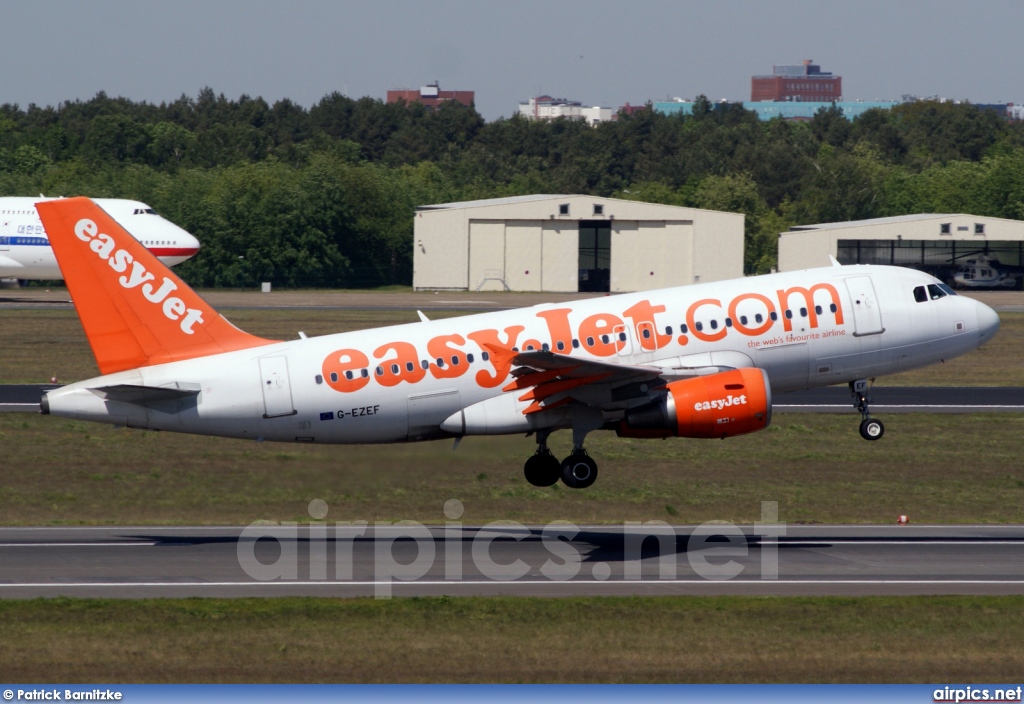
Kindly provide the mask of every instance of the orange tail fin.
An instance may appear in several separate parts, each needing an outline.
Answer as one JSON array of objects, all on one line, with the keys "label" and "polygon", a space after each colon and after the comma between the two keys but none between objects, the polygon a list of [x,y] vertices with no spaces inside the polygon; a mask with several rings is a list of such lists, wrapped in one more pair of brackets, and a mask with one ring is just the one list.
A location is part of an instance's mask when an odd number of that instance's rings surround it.
[{"label": "orange tail fin", "polygon": [[242,332],[220,315],[94,202],[86,197],[39,202],[36,206],[101,372],[107,374],[128,369],[266,345],[274,342]]}]

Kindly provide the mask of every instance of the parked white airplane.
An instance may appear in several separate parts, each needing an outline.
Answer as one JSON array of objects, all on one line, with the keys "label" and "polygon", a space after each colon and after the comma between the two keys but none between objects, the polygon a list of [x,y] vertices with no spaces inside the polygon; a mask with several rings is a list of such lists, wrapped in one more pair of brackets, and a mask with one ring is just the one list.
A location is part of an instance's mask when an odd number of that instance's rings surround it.
[{"label": "parked white airplane", "polygon": [[[23,197],[0,197],[0,278],[58,280],[62,277],[45,229],[35,208],[35,203],[52,199]],[[183,229],[158,215],[147,205],[138,201],[119,199],[95,199],[98,204],[165,264],[173,266],[187,260],[198,252],[200,245],[197,239]]]},{"label": "parked white airplane", "polygon": [[[586,434],[603,428],[627,437],[723,438],[763,429],[770,423],[773,392],[850,382],[862,417],[861,432],[867,440],[882,437],[883,424],[870,416],[864,393],[869,378],[935,363],[976,349],[995,335],[1000,319],[990,307],[958,295],[930,275],[904,268],[879,266],[838,266],[418,323],[288,341],[265,340],[237,330],[87,198],[42,202],[38,206],[103,376],[52,390],[42,400],[43,413],[134,427],[263,440],[327,443],[388,443],[482,434],[535,433],[539,450],[525,463],[526,478],[534,485],[590,486],[598,469],[583,447]],[[572,429],[575,450],[562,463],[547,450],[548,435],[556,429]]]}]

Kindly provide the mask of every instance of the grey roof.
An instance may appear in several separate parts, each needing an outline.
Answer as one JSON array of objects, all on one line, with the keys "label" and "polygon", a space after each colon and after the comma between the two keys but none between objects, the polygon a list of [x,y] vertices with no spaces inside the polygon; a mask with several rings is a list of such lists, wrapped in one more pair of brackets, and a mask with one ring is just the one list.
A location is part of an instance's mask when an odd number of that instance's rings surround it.
[{"label": "grey roof", "polygon": [[458,202],[425,205],[417,206],[416,211],[495,206],[540,201],[545,200],[566,198],[575,196],[552,194],[533,194],[519,196]]},{"label": "grey roof", "polygon": [[945,214],[922,213],[916,214],[851,221],[792,226],[789,231],[800,231],[826,229],[834,229],[872,225],[896,224],[916,221],[957,217],[982,217],[963,214]]}]

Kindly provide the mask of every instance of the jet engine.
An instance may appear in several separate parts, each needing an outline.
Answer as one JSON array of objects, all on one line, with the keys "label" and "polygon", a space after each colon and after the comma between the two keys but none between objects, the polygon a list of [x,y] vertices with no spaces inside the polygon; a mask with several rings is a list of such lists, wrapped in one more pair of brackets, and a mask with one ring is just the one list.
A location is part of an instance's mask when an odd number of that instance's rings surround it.
[{"label": "jet engine", "polygon": [[618,435],[625,437],[655,437],[722,438],[755,432],[768,426],[771,419],[771,394],[769,380],[764,370],[759,368],[743,368],[669,383],[664,388],[664,393],[652,402],[629,410],[617,430]]}]

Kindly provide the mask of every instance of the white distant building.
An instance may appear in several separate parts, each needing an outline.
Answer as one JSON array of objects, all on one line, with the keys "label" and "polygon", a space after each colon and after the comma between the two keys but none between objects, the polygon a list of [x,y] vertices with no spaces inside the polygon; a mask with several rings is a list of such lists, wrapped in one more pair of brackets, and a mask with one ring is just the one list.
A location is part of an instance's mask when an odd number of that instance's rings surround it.
[{"label": "white distant building", "polygon": [[744,253],[744,215],[659,204],[582,195],[535,194],[515,197],[418,206],[415,217],[413,286],[417,290],[597,292],[641,291],[742,277]]},{"label": "white distant building", "polygon": [[613,114],[612,109],[596,106],[591,107],[583,106],[582,103],[561,98],[553,98],[549,96],[531,97],[526,103],[519,103],[518,114],[527,119],[536,120],[553,120],[560,117],[578,120],[584,120],[590,125],[611,120]]}]

